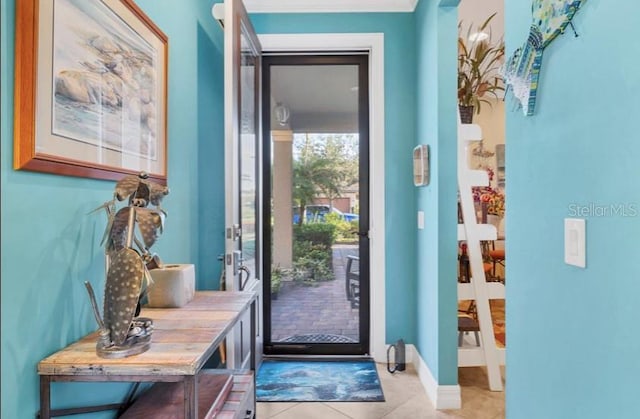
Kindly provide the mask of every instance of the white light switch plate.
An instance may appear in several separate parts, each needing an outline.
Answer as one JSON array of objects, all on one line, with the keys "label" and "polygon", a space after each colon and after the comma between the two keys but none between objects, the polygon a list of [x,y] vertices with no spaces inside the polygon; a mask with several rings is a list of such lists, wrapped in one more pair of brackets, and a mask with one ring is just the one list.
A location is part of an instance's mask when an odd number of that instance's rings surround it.
[{"label": "white light switch plate", "polygon": [[564,240],[565,244],[565,263],[571,265],[583,268],[586,268],[586,248],[585,219],[565,218]]},{"label": "white light switch plate", "polygon": [[418,211],[417,213],[417,217],[418,229],[424,229],[424,212],[422,211]]}]

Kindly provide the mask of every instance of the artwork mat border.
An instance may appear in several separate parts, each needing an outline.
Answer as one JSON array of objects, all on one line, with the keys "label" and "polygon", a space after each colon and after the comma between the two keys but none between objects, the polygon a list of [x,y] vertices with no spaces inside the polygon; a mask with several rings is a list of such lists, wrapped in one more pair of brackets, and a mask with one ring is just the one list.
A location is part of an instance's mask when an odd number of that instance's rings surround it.
[{"label": "artwork mat border", "polygon": [[[141,170],[130,167],[102,164],[74,157],[36,151],[36,135],[40,135],[37,123],[38,100],[44,100],[36,94],[38,90],[38,67],[51,64],[52,48],[40,50],[39,46],[44,44],[40,38],[44,30],[52,30],[53,18],[51,9],[48,15],[42,12],[49,2],[42,2],[38,0],[21,0],[16,6],[16,21],[14,115],[14,170],[27,170],[73,176],[112,180],[118,180],[125,174],[136,174]],[[118,16],[139,32],[141,37],[152,37],[146,41],[158,46],[157,55],[158,60],[156,73],[162,80],[157,83],[160,88],[157,94],[159,100],[158,115],[161,119],[158,123],[160,130],[158,134],[158,169],[150,172],[148,176],[158,182],[167,184],[167,122],[168,38],[132,0],[106,0],[102,2],[113,10]],[[39,60],[48,55],[49,61],[43,63]],[[47,99],[50,107],[52,94]],[[53,88],[50,80],[49,89]]]}]

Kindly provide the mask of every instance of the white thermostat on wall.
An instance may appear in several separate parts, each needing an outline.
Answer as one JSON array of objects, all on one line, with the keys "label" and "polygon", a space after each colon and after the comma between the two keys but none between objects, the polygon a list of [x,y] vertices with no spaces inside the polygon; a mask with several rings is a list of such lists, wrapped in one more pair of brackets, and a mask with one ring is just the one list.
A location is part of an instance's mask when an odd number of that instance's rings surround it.
[{"label": "white thermostat on wall", "polygon": [[429,181],[429,160],[428,145],[419,145],[414,148],[413,153],[413,170],[414,186],[423,186],[428,185]]}]

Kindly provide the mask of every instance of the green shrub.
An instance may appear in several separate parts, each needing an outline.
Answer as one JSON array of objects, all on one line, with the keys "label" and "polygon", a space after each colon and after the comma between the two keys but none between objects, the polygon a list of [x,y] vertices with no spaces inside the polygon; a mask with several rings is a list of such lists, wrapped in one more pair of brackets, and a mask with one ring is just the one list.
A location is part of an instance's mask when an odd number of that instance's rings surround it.
[{"label": "green shrub", "polygon": [[297,225],[293,227],[294,242],[302,242],[307,241],[311,242],[315,245],[321,245],[328,250],[335,243],[336,235],[336,226],[328,223],[306,223],[301,225]]},{"label": "green shrub", "polygon": [[332,271],[332,246],[335,241],[335,226],[327,223],[305,223],[305,224],[294,226],[293,261],[293,276],[295,280],[310,283],[334,279]]},{"label": "green shrub", "polygon": [[272,293],[276,293],[280,290],[282,283],[282,279],[284,275],[284,270],[278,265],[274,267],[272,265],[271,274],[271,291]]},{"label": "green shrub", "polygon": [[317,260],[323,262],[329,266],[331,261],[331,249],[326,249],[323,245],[319,244],[315,244],[310,241],[295,241],[293,247],[293,260],[296,261],[302,258]]},{"label": "green shrub", "polygon": [[334,280],[334,276],[330,266],[328,266],[326,262],[320,259],[316,259],[311,257],[302,257],[293,262],[293,276],[294,280],[303,282],[309,284],[320,281]]},{"label": "green shrub", "polygon": [[330,213],[325,216],[326,223],[330,224],[335,226],[335,240],[338,242],[350,242],[357,241],[357,236],[355,233],[359,230],[358,220],[351,221],[347,221],[337,213]]}]

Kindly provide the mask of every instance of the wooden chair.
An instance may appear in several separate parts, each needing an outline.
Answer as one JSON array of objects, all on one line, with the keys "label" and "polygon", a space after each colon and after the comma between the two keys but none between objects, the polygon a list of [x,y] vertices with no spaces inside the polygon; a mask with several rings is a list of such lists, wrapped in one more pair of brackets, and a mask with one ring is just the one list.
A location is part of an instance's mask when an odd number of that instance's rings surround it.
[{"label": "wooden chair", "polygon": [[359,256],[349,255],[348,254],[347,259],[345,281],[345,289],[347,298],[351,303],[351,307],[355,308],[359,306]]},{"label": "wooden chair", "polygon": [[[459,266],[458,267],[458,282],[467,283],[471,282],[471,272],[469,258],[466,254],[464,249],[463,253],[458,255]],[[494,280],[495,274],[495,265],[488,261],[483,263],[483,267],[485,274],[485,279],[490,282]],[[491,273],[493,267],[494,272],[493,276]]]},{"label": "wooden chair", "polygon": [[479,323],[477,317],[476,305],[473,299],[466,310],[458,310],[458,333],[459,331],[458,340],[458,346],[461,347],[463,343],[463,338],[465,333],[474,332],[476,344],[478,346],[480,346],[479,332],[480,330]]},{"label": "wooden chair", "polygon": [[497,276],[496,271],[496,265],[501,265],[504,270],[505,266],[506,255],[504,249],[496,249],[494,248],[488,252],[492,265],[492,276],[495,281],[505,282],[505,278]]}]

